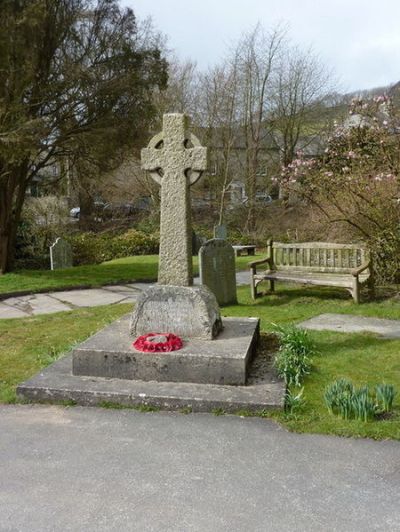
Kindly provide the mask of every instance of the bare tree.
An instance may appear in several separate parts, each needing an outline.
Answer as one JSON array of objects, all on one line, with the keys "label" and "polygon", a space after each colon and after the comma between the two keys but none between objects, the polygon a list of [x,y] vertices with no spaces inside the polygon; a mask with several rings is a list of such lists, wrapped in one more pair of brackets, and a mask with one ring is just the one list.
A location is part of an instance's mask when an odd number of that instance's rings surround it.
[{"label": "bare tree", "polygon": [[285,166],[291,163],[297,150],[307,148],[320,134],[324,124],[324,113],[326,96],[333,91],[332,74],[326,69],[312,50],[303,51],[296,47],[288,47],[280,57],[278,67],[276,71],[272,96],[272,108],[270,118],[270,124],[272,136],[279,151],[281,164]]},{"label": "bare tree", "polygon": [[191,60],[179,61],[174,55],[170,55],[168,59],[168,83],[166,88],[155,93],[155,102],[160,118],[165,113],[178,112],[187,114],[193,118],[197,115],[198,81],[197,64]]},{"label": "bare tree", "polygon": [[219,200],[218,213],[218,224],[223,222],[227,192],[235,176],[234,163],[236,158],[235,145],[238,140],[237,115],[238,79],[237,65],[235,60],[212,68],[201,78],[200,91],[202,98],[202,105],[201,109],[204,126],[206,132],[204,141],[211,147],[211,157],[214,170],[210,176],[210,188],[214,189]]},{"label": "bare tree", "polygon": [[257,175],[260,163],[260,152],[269,132],[268,119],[272,110],[272,95],[274,88],[275,77],[285,42],[285,31],[280,25],[267,33],[259,24],[249,33],[245,34],[239,43],[235,52],[237,59],[237,67],[239,74],[239,110],[240,126],[243,132],[246,148],[246,192],[248,200],[248,206],[247,229],[251,231],[255,226],[255,200]]}]

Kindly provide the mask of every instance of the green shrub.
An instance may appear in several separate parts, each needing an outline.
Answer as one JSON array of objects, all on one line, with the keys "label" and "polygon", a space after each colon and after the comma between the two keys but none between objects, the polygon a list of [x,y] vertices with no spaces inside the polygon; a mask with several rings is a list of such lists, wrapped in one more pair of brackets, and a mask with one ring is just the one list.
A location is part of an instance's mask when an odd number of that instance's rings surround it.
[{"label": "green shrub", "polygon": [[305,403],[303,396],[304,388],[301,388],[300,393],[294,394],[291,389],[287,389],[285,396],[285,400],[284,409],[286,413],[294,413],[300,409]]},{"label": "green shrub", "polygon": [[275,326],[279,337],[280,345],[278,353],[275,359],[275,366],[280,377],[284,378],[287,385],[291,385],[300,386],[304,376],[308,374],[310,370],[312,362],[310,357],[316,352],[314,343],[305,330],[293,326],[281,327]]},{"label": "green shrub", "polygon": [[370,395],[368,386],[363,386],[358,389],[355,389],[352,399],[351,408],[350,412],[356,420],[367,422],[369,420],[374,418],[377,411],[377,406],[374,400]]},{"label": "green shrub", "polygon": [[73,250],[74,261],[75,265],[86,264],[95,264],[114,259],[135,255],[139,255],[154,254],[158,253],[159,243],[159,238],[155,235],[151,235],[132,229],[131,229],[122,234],[113,236],[108,234],[80,233],[69,237]]},{"label": "green shrub", "polygon": [[376,395],[379,406],[383,412],[390,412],[392,409],[393,403],[396,393],[394,386],[388,384],[382,383],[376,387]]},{"label": "green shrub", "polygon": [[326,387],[324,394],[325,402],[330,413],[338,415],[344,419],[354,419],[365,422],[374,418],[378,413],[391,411],[396,392],[392,385],[381,384],[375,387],[375,395],[371,394],[370,389],[366,385],[356,388],[351,381],[344,378],[342,378],[335,381]]},{"label": "green shrub", "polygon": [[48,196],[40,198],[28,198],[24,206],[20,223],[19,222],[17,229],[15,255],[17,269],[49,269],[50,265],[49,247],[55,240],[59,236],[63,236],[66,230],[66,226],[68,218],[68,210],[65,201],[53,196]]},{"label": "green shrub", "polygon": [[344,378],[342,378],[335,381],[331,384],[326,387],[324,395],[325,400],[329,413],[335,413],[338,409],[343,415],[346,411],[347,405],[351,402],[351,398],[354,393],[354,387],[351,381]]}]

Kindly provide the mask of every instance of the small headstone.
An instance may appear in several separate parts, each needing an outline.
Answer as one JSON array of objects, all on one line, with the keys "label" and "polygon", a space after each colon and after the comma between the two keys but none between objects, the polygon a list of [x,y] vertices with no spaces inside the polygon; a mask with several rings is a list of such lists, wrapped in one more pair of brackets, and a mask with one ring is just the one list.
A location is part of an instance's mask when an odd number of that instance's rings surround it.
[{"label": "small headstone", "polygon": [[214,228],[214,238],[216,238],[226,240],[227,238],[227,228],[225,224],[221,224],[219,225],[215,225]]},{"label": "small headstone", "polygon": [[72,253],[72,248],[70,244],[65,240],[59,237],[50,247],[50,256],[51,270],[69,268],[73,266]]},{"label": "small headstone", "polygon": [[201,284],[207,286],[214,294],[219,305],[237,303],[235,262],[235,253],[233,248],[229,243],[222,239],[211,239],[204,244],[200,250],[199,257],[200,279]]}]

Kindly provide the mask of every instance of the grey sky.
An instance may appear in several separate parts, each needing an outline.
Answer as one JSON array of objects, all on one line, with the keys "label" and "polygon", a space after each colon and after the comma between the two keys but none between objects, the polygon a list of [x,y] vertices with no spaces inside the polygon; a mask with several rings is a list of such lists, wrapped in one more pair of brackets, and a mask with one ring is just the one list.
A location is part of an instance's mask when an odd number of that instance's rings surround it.
[{"label": "grey sky", "polygon": [[139,18],[152,17],[156,28],[168,36],[170,45],[181,59],[190,58],[196,61],[201,69],[214,64],[223,56],[228,46],[239,38],[242,32],[251,29],[259,21],[266,27],[282,22],[287,23],[292,41],[306,48],[311,45],[325,63],[333,68],[340,82],[343,91],[347,91],[385,85],[400,80],[400,0],[225,0],[122,0],[122,4],[131,6]]}]

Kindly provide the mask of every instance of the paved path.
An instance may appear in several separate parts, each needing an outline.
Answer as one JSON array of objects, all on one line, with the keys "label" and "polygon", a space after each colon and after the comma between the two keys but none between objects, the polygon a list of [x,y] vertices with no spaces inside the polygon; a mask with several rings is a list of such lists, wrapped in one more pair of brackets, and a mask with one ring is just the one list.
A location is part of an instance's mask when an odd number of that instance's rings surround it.
[{"label": "paved path", "polygon": [[394,339],[400,339],[400,320],[384,319],[342,314],[336,314],[326,313],[314,317],[299,324],[300,327],[313,330],[329,330],[339,332],[355,333],[368,331],[379,335],[383,338]]},{"label": "paved path", "polygon": [[202,414],[143,413],[90,408],[71,408],[17,405],[0,407],[0,530],[36,532],[93,531],[255,532],[276,531],[400,531],[399,487],[400,483],[400,443],[393,441],[356,440],[314,435],[290,434],[269,420]]},{"label": "paved path", "polygon": [[[138,296],[143,289],[152,285],[141,282],[124,285],[115,285],[98,288],[79,290],[73,290],[58,292],[52,292],[44,294],[35,294],[24,296],[8,298],[0,302],[0,319],[28,317],[31,316],[66,311],[82,307],[91,307],[103,305],[120,303],[135,302]],[[249,272],[245,271],[237,272],[237,281],[238,285],[249,284]],[[199,284],[199,279],[195,278],[195,284]]]}]

